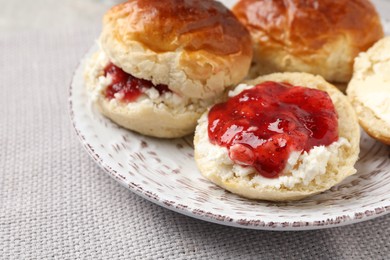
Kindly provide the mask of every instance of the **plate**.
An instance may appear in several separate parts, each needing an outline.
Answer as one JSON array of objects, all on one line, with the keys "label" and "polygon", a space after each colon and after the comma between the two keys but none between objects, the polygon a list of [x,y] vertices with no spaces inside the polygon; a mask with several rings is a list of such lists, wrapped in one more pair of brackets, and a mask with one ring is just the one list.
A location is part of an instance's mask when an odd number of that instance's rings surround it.
[{"label": "plate", "polygon": [[[326,228],[355,223],[381,216],[390,211],[390,148],[375,141],[362,132],[360,158],[356,165],[358,172],[327,192],[296,202],[278,203],[250,200],[238,196],[222,189],[202,177],[198,171],[193,158],[192,136],[174,140],[162,140],[146,137],[124,129],[118,126],[99,114],[90,103],[86,93],[83,78],[83,70],[86,60],[98,49],[95,45],[86,55],[75,72],[69,95],[69,104],[72,123],[79,138],[89,154],[110,176],[135,193],[161,206],[186,215],[207,221],[230,226],[263,230],[302,230]],[[385,29],[389,30],[389,21],[384,19]],[[228,1],[230,5],[234,1]]]}]

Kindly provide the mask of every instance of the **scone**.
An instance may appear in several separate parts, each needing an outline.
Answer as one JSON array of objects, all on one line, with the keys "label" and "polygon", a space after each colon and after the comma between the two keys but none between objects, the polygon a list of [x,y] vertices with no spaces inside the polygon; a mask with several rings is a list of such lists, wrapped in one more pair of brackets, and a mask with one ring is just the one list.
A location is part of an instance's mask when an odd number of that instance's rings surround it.
[{"label": "scone", "polygon": [[197,120],[210,104],[223,97],[226,88],[239,82],[247,75],[252,57],[252,50],[250,34],[228,9],[218,2],[205,0],[130,0],[109,10],[104,17],[102,34],[99,39],[100,51],[92,57],[85,71],[88,90],[101,113],[123,127],[151,136],[166,138],[180,137],[192,133],[195,128]]},{"label": "scone", "polygon": [[361,53],[355,60],[353,77],[348,86],[347,93],[350,100],[358,116],[359,123],[370,136],[386,144],[390,145],[390,37],[386,37],[378,42],[365,53]]},{"label": "scone", "polygon": [[321,77],[303,73],[274,73],[239,85],[229,93],[230,100],[211,107],[199,120],[194,139],[196,163],[203,176],[220,186],[232,192],[248,198],[275,201],[296,200],[325,191],[356,172],[354,165],[358,158],[360,134],[357,118],[349,101],[337,88],[327,82]]},{"label": "scone", "polygon": [[309,0],[305,1],[295,0],[241,0],[234,6],[233,11],[238,18],[249,30],[252,36],[254,48],[254,64],[250,74],[255,77],[275,72],[305,72],[321,76],[330,82],[348,82],[352,76],[353,60],[359,53],[366,50],[379,39],[383,37],[383,31],[379,16],[372,3],[368,0]]}]

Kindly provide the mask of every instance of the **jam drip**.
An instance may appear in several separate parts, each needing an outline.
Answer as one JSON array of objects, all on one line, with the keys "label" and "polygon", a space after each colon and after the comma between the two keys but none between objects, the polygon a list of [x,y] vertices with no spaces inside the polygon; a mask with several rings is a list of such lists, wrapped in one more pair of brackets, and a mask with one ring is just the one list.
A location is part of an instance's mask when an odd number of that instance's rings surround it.
[{"label": "jam drip", "polygon": [[167,85],[155,85],[150,81],[142,79],[137,78],[127,73],[112,63],[109,63],[104,70],[104,76],[111,76],[112,82],[106,89],[105,96],[109,99],[117,98],[118,99],[125,102],[131,102],[136,100],[142,93],[141,89],[154,88],[161,94],[165,93],[170,91]]},{"label": "jam drip", "polygon": [[265,82],[250,89],[244,91],[224,103],[215,105],[210,111],[208,117],[208,135],[211,143],[226,147],[229,152],[229,157],[236,163],[243,166],[253,166],[261,176],[272,178],[277,177],[285,167],[291,151],[309,151],[312,147],[322,145],[326,146],[338,140],[338,126],[337,115],[332,101],[327,93],[323,91],[303,87],[293,86],[287,83]]}]

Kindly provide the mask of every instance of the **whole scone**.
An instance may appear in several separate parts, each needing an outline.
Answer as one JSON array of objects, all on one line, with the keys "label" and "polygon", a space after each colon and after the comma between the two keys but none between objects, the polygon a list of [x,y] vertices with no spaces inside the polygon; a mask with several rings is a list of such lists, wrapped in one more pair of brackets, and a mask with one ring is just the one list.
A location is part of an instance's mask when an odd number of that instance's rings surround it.
[{"label": "whole scone", "polygon": [[353,77],[347,88],[347,94],[358,116],[359,123],[370,136],[386,144],[390,145],[390,37],[386,37],[379,41],[371,48],[366,52],[360,54],[355,60]]},{"label": "whole scone", "polygon": [[383,37],[383,31],[379,16],[372,3],[368,0],[309,0],[305,1],[295,0],[241,0],[234,6],[233,11],[238,18],[249,30],[252,36],[254,51],[254,65],[251,71],[251,76],[255,77],[275,72],[305,72],[323,76],[328,82],[348,82],[352,76],[353,60],[359,53],[366,50],[374,43]]},{"label": "whole scone", "polygon": [[103,28],[99,41],[100,50],[91,58],[85,71],[86,84],[93,100],[101,112],[119,125],[146,135],[164,138],[180,137],[192,133],[195,128],[197,120],[207,107],[224,96],[226,88],[239,82],[247,75],[252,57],[252,50],[249,32],[224,5],[218,2],[205,0],[129,0],[110,9],[104,17]]},{"label": "whole scone", "polygon": [[[335,109],[338,127],[337,129],[338,139],[327,146],[315,146],[306,152],[295,151],[290,153],[284,169],[275,177],[270,178],[262,176],[253,166],[249,166],[244,163],[237,163],[230,158],[233,146],[229,149],[211,142],[209,131],[215,131],[215,124],[219,119],[213,121],[211,126],[208,121],[210,110],[199,119],[194,138],[195,152],[195,160],[202,175],[218,185],[232,192],[248,198],[275,201],[285,201],[296,200],[325,191],[356,172],[354,165],[358,158],[359,150],[360,131],[356,116],[347,98],[335,87],[327,82],[321,77],[303,73],[276,73],[252,80],[238,86],[228,94],[232,98],[248,89],[252,89],[255,85],[268,83],[287,84],[324,91],[328,94]],[[273,151],[284,148],[286,141],[278,138],[282,132],[279,118],[275,123],[269,124],[268,129],[274,131],[274,136],[269,137],[268,141],[259,139],[249,133],[245,133],[245,139],[253,145],[266,145],[270,142],[277,142],[280,148],[265,150],[267,155],[266,162],[273,161]],[[223,134],[222,138],[227,139],[232,138],[241,127],[238,125],[234,125]],[[247,149],[242,150],[242,154],[234,155],[235,158],[245,158],[249,154]],[[241,103],[245,102],[252,97],[238,96]],[[250,117],[245,116],[248,111],[243,111],[242,120],[254,120]],[[281,118],[291,110],[280,113]],[[315,107],[322,107],[319,102]],[[266,114],[273,111],[265,111]],[[255,127],[251,126],[248,130]]]}]

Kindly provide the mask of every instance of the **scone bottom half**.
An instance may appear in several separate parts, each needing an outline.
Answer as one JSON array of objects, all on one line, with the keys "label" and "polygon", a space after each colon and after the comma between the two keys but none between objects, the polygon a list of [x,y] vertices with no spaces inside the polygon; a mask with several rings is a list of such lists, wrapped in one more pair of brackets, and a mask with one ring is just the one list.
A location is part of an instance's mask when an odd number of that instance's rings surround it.
[{"label": "scone bottom half", "polygon": [[274,73],[239,85],[229,93],[229,101],[212,106],[200,119],[195,134],[195,160],[202,175],[218,185],[232,192],[248,198],[275,201],[284,201],[301,199],[327,190],[356,172],[354,165],[358,158],[359,150],[360,131],[356,116],[346,97],[335,87],[320,77],[304,73]]},{"label": "scone bottom half", "polygon": [[347,90],[347,94],[357,114],[361,126],[371,137],[385,144],[390,145],[390,36],[382,39],[366,52],[361,53],[355,60],[353,77],[348,86]]},{"label": "scone bottom half", "polygon": [[230,10],[217,1],[197,0],[184,1],[130,0],[111,8],[104,16],[102,33],[99,38],[100,51],[91,58],[85,70],[85,76],[89,95],[101,113],[119,125],[145,135],[161,138],[177,138],[193,133],[198,119],[209,106],[223,99],[229,87],[238,83],[247,75],[252,58],[252,48],[249,32],[235,17]]}]

